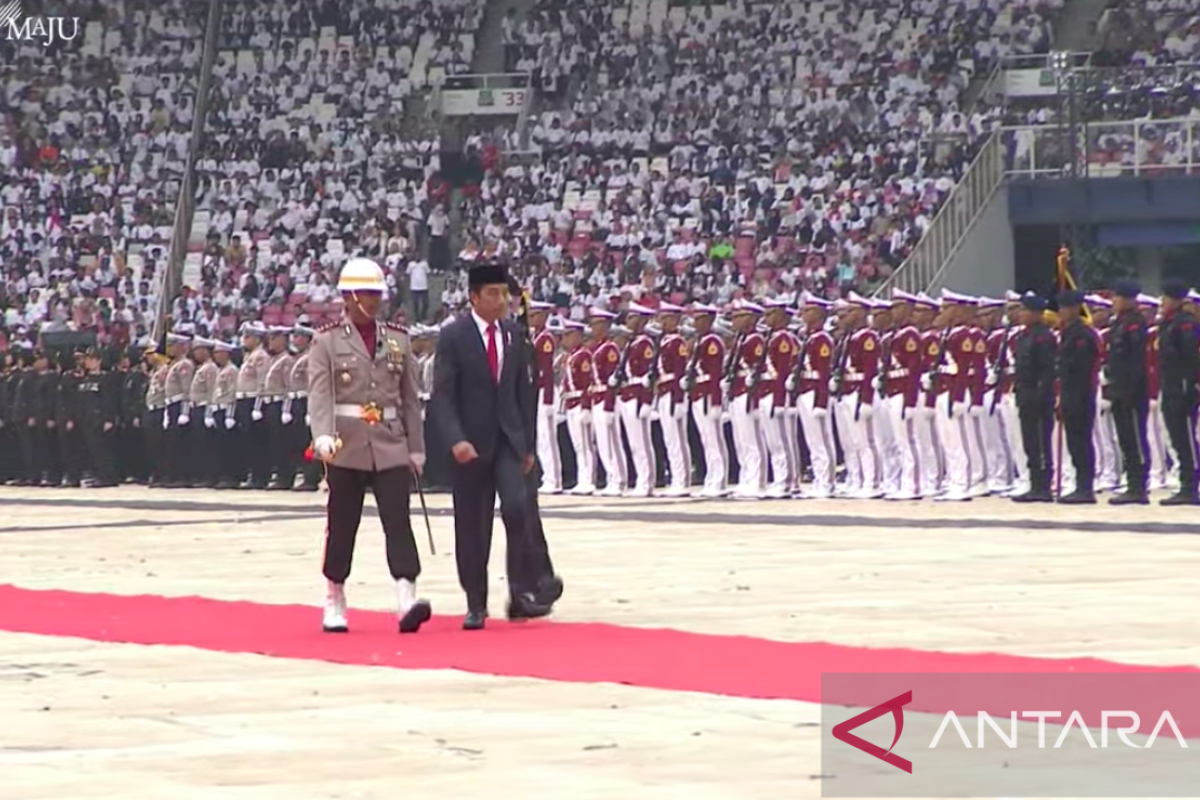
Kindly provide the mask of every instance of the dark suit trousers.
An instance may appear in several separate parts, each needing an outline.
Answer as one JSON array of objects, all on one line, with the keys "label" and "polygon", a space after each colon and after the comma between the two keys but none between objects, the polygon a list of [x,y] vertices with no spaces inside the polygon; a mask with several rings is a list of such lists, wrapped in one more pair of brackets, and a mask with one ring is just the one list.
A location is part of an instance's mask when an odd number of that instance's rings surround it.
[{"label": "dark suit trousers", "polygon": [[398,467],[377,472],[351,469],[329,465],[326,474],[329,490],[327,509],[327,527],[323,571],[324,576],[335,583],[343,584],[350,575],[356,538],[361,520],[366,489],[370,487],[374,493],[385,538],[386,554],[390,572],[394,579],[416,580],[420,572],[420,561],[412,530],[410,512],[410,494],[413,483],[412,473],[408,467]]},{"label": "dark suit trousers", "polygon": [[528,551],[526,560],[529,570],[527,577],[534,582],[531,586],[513,587],[520,591],[535,591],[537,580],[553,577],[554,571],[549,554],[540,512],[538,494],[543,472],[536,466],[525,475],[526,480],[525,485],[527,501]]},{"label": "dark suit trousers", "polygon": [[1148,399],[1143,397],[1126,400],[1113,400],[1112,414],[1128,484],[1128,491],[1132,494],[1145,494],[1147,486],[1150,457],[1147,440]]},{"label": "dark suit trousers", "polygon": [[467,597],[469,611],[486,611],[488,595],[488,568],[496,496],[500,497],[501,515],[505,525],[507,544],[507,572],[510,589],[514,592],[526,590],[532,585],[531,572],[527,565],[530,553],[526,477],[521,470],[522,462],[515,452],[501,436],[495,452],[490,458],[479,458],[466,464],[453,463],[453,497],[455,524],[455,549],[460,584]]}]

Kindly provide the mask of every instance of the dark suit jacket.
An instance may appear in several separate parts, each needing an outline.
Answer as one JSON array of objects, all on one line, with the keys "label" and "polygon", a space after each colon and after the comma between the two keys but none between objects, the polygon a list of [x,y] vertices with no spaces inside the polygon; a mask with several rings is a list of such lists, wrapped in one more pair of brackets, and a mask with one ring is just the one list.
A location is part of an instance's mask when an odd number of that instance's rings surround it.
[{"label": "dark suit jacket", "polygon": [[507,319],[499,325],[505,340],[499,383],[493,383],[484,344],[472,316],[468,311],[440,330],[434,365],[434,384],[427,411],[450,447],[461,441],[470,441],[482,459],[491,459],[503,436],[520,458],[536,452],[535,429],[526,422],[533,418],[535,397],[528,354],[516,325]]}]

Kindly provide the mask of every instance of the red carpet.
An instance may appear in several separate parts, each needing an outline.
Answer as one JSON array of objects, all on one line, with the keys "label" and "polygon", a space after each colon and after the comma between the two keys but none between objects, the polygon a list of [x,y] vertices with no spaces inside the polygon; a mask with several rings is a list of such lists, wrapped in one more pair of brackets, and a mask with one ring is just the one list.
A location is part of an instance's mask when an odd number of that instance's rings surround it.
[{"label": "red carpet", "polygon": [[319,610],[305,606],[281,606],[190,597],[132,596],[29,590],[0,584],[0,630],[120,643],[187,646],[216,652],[245,653],[346,664],[416,669],[454,669],[476,673],[572,682],[605,682],[653,688],[756,698],[778,698],[819,702],[822,672],[1043,672],[1199,672],[1196,667],[1154,668],[1119,664],[1093,659],[1042,659],[990,654],[961,654],[895,649],[876,649],[820,643],[799,643],[588,623],[533,622],[514,624],[492,619],[484,632],[461,632],[459,617],[436,617],[415,636],[398,636],[392,614],[352,610],[352,633],[326,636],[319,631]]}]

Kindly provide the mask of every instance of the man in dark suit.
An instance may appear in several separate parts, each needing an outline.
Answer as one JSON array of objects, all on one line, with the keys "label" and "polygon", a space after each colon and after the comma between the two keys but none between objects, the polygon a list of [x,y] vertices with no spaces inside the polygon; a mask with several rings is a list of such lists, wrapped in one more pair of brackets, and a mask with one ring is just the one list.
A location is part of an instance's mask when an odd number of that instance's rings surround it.
[{"label": "man in dark suit", "polygon": [[506,273],[501,265],[483,264],[469,272],[470,309],[441,330],[434,365],[434,383],[428,413],[451,447],[456,559],[460,583],[467,596],[468,611],[462,627],[468,630],[483,629],[487,615],[488,565],[495,500],[498,494],[507,537],[507,572],[510,589],[509,618],[529,618],[547,615],[549,607],[535,598],[538,575],[530,544],[526,477],[535,466],[536,432],[528,423],[533,417],[532,405],[536,400],[522,335],[508,319],[509,292]]}]

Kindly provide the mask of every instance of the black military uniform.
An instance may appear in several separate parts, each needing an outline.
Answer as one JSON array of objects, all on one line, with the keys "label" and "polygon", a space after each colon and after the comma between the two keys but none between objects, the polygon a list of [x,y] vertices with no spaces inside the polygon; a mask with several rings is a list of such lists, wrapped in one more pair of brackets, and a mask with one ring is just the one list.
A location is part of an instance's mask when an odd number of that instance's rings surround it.
[{"label": "black military uniform", "polygon": [[79,422],[78,388],[84,376],[82,365],[83,353],[62,351],[60,355],[60,367],[62,371],[58,381],[55,407],[61,478],[61,486],[80,487],[82,478],[82,469],[85,453]]},{"label": "black military uniform", "polygon": [[1053,334],[1041,319],[1046,304],[1038,297],[1029,293],[1021,299],[1026,318],[1025,327],[1017,339],[1014,358],[1014,394],[1018,410],[1023,444],[1028,461],[1031,491],[1013,498],[1017,502],[1053,502],[1049,477],[1053,468],[1051,449],[1054,409],[1054,389],[1056,366],[1056,342]]},{"label": "black military uniform", "polygon": [[41,418],[38,403],[40,396],[41,377],[39,370],[45,370],[44,354],[31,352],[23,355],[22,365],[13,395],[13,408],[12,417],[21,452],[21,469],[16,485],[21,486],[39,485],[43,477],[45,457],[44,438],[44,422]]},{"label": "black military uniform", "polygon": [[1200,406],[1200,325],[1194,315],[1182,307],[1187,297],[1187,287],[1177,282],[1164,284],[1163,321],[1159,328],[1159,366],[1163,418],[1174,450],[1179,460],[1180,489],[1177,494],[1162,501],[1163,505],[1200,505],[1200,478],[1197,471],[1197,413]]},{"label": "black military uniform", "polygon": [[16,381],[19,376],[12,354],[0,349],[0,415],[0,482],[16,481],[19,475],[19,447],[12,418],[15,402]]},{"label": "black military uniform", "polygon": [[1149,409],[1149,390],[1147,365],[1148,332],[1144,314],[1140,312],[1137,302],[1142,287],[1131,281],[1121,281],[1115,287],[1117,315],[1109,326],[1106,374],[1104,379],[1112,407],[1111,411],[1126,476],[1127,487],[1125,493],[1109,498],[1110,505],[1148,504],[1147,491],[1150,456],[1147,441],[1147,424]]},{"label": "black military uniform", "polygon": [[1058,370],[1060,386],[1060,417],[1069,453],[1076,472],[1076,487],[1074,492],[1059,499],[1063,504],[1094,504],[1095,450],[1093,437],[1096,414],[1096,381],[1101,353],[1099,334],[1078,316],[1085,295],[1077,290],[1060,293],[1058,300],[1060,313],[1072,316],[1061,332],[1058,356]]},{"label": "black military uniform", "polygon": [[86,451],[84,483],[94,488],[103,488],[118,485],[116,453],[116,433],[120,410],[120,376],[114,372],[104,371],[100,351],[91,348],[85,355],[86,372],[79,378],[77,385],[76,421]]},{"label": "black military uniform", "polygon": [[118,450],[120,469],[120,479],[130,479],[139,483],[146,483],[149,477],[145,454],[145,441],[142,423],[146,407],[146,396],[148,381],[148,374],[142,363],[143,356],[140,347],[131,347],[122,360],[118,372],[120,378]]}]

